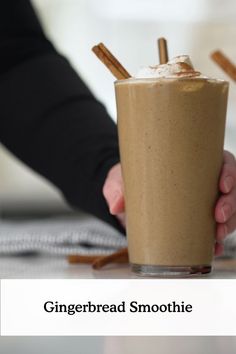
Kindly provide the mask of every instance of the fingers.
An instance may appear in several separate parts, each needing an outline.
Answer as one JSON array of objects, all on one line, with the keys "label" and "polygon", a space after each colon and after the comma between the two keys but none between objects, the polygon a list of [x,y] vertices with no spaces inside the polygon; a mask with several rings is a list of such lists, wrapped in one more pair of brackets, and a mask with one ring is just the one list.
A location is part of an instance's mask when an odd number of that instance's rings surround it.
[{"label": "fingers", "polygon": [[108,203],[110,213],[113,215],[117,215],[118,217],[118,214],[123,212],[124,210],[124,199],[123,195],[118,195],[115,200],[111,201],[110,204]]},{"label": "fingers", "polygon": [[125,228],[126,226],[125,213],[120,213],[116,215],[117,218],[122,226]]},{"label": "fingers", "polygon": [[217,224],[216,235],[216,241],[220,243],[222,243],[224,239],[225,239],[228,234],[228,228],[226,224]]},{"label": "fingers", "polygon": [[236,188],[232,190],[231,193],[222,195],[219,199],[216,206],[215,211],[215,218],[218,223],[226,223],[236,212]]},{"label": "fingers", "polygon": [[223,242],[227,235],[233,232],[236,228],[236,213],[225,223],[221,223],[217,224],[216,237],[216,241],[219,242]]},{"label": "fingers", "polygon": [[235,159],[234,155],[230,152],[226,150],[225,149],[223,157],[224,161],[224,163],[230,163],[228,164],[235,163]]},{"label": "fingers", "polygon": [[[103,194],[106,200],[111,214],[116,215],[121,213],[124,212],[124,202],[123,183],[120,164],[115,164],[117,165],[113,166],[109,172],[103,187]],[[120,218],[123,222],[123,218],[121,215]]]},{"label": "fingers", "polygon": [[227,151],[225,151],[224,154],[224,161],[221,173],[219,184],[220,191],[223,193],[229,193],[235,186],[236,188],[236,163],[234,155]]},{"label": "fingers", "polygon": [[223,252],[224,248],[222,244],[218,243],[216,243],[215,246],[215,256],[219,256],[223,254]]},{"label": "fingers", "polygon": [[215,251],[215,255],[218,256],[222,255],[224,250],[223,240],[227,237],[227,235],[234,231],[236,228],[236,213],[225,223],[223,223],[217,224],[216,238]]},{"label": "fingers", "polygon": [[217,222],[216,237],[215,251],[215,255],[218,256],[222,254],[224,249],[223,242],[227,235],[232,232],[236,229],[236,163],[234,155],[227,151],[224,151],[224,160],[220,178],[219,183],[219,189],[223,194],[219,199],[216,206],[215,211],[215,218]]}]

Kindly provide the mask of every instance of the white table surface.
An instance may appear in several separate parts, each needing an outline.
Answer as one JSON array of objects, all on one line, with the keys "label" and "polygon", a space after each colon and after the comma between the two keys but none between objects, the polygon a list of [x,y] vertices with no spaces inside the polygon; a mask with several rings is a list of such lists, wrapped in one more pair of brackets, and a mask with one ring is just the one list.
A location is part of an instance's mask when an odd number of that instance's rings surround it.
[{"label": "white table surface", "polygon": [[[109,279],[120,278],[138,278],[130,270],[129,266],[124,264],[115,264],[107,266],[99,270],[93,270],[91,266],[86,264],[69,264],[66,259],[63,257],[32,255],[33,256],[26,255],[28,256],[0,256],[0,278],[58,278],[62,279],[67,278],[80,278],[87,279],[98,278],[102,279],[105,278]],[[204,276],[204,278],[236,278],[236,260],[217,260],[214,264],[214,269],[212,273]]]}]

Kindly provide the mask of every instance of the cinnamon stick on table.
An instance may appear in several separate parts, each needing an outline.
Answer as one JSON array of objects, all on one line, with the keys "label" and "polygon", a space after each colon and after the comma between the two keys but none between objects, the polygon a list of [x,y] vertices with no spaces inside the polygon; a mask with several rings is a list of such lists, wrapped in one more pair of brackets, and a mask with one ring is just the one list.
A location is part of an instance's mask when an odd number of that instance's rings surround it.
[{"label": "cinnamon stick on table", "polygon": [[216,62],[229,76],[229,77],[235,81],[236,81],[236,65],[231,62],[220,50],[214,51],[211,55],[212,60]]},{"label": "cinnamon stick on table", "polygon": [[105,46],[103,43],[99,43],[99,44],[93,47],[92,50],[95,54],[103,63],[112,73],[118,80],[126,79],[132,76],[127,72],[127,71],[121,64],[114,56]]},{"label": "cinnamon stick on table", "polygon": [[102,257],[100,257],[96,260],[93,263],[93,269],[95,269],[97,270],[108,264],[113,263],[127,263],[129,262],[128,255],[128,249],[126,248],[124,248],[110,255]]},{"label": "cinnamon stick on table", "polygon": [[129,261],[128,256],[128,252],[127,248],[123,248],[118,251],[106,256],[96,255],[71,255],[67,258],[69,263],[74,264],[92,264],[93,269],[97,269],[96,270],[100,269],[104,266],[113,263],[128,263]]},{"label": "cinnamon stick on table", "polygon": [[67,258],[69,263],[74,264],[91,264],[101,256],[95,255],[69,255]]}]

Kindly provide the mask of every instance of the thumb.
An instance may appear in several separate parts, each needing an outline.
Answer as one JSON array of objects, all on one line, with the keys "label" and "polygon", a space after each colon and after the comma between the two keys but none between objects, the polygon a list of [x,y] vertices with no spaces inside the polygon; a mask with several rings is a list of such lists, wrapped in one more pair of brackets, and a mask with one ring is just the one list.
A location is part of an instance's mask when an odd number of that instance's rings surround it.
[{"label": "thumb", "polygon": [[115,215],[124,212],[124,206],[125,208],[124,202],[123,183],[120,163],[112,167],[109,172],[105,181],[103,188],[103,194],[106,200],[111,214]]}]

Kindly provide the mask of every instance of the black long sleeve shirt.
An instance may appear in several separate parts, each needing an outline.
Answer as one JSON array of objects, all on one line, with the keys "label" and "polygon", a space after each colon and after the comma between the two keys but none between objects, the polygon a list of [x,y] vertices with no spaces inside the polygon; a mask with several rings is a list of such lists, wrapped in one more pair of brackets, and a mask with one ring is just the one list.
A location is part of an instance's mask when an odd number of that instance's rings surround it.
[{"label": "black long sleeve shirt", "polygon": [[29,166],[49,180],[60,189],[69,203],[90,213],[119,228],[117,220],[109,214],[108,208],[102,193],[102,188],[107,174],[110,168],[119,161],[118,143],[116,126],[110,118],[102,104],[98,102],[64,57],[59,54],[45,36],[29,1],[25,0],[3,0],[0,5],[0,140],[8,149]]}]

